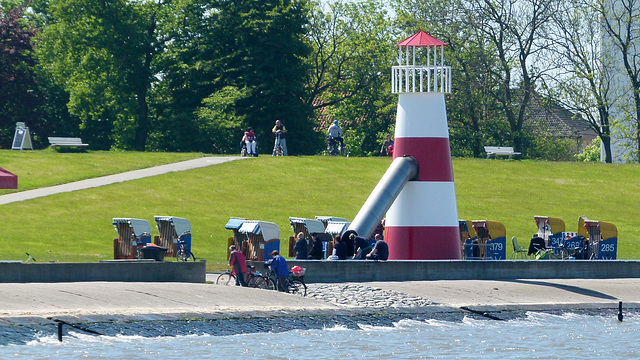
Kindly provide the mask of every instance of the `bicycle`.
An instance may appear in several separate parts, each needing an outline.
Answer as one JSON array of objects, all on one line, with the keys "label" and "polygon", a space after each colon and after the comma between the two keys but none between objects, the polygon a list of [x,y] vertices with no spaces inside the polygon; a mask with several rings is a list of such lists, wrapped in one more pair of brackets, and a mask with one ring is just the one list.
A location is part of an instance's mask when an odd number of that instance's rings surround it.
[{"label": "bicycle", "polygon": [[344,145],[338,145],[338,140],[334,137],[328,136],[327,149],[328,152],[330,156],[334,156],[341,155],[339,156],[349,157],[349,150],[347,146],[343,144]]},{"label": "bicycle", "polygon": [[[269,279],[256,270],[256,266],[249,266],[249,273],[247,274],[246,283],[248,287],[264,289],[271,290],[275,289],[275,286],[271,279]],[[216,284],[223,285],[236,285],[236,277],[229,269],[227,271],[219,275],[216,281]]]},{"label": "bicycle", "polygon": [[306,297],[307,293],[307,287],[304,281],[304,276],[306,269],[302,268],[298,266],[294,266],[291,270],[288,279],[288,288],[289,292],[295,295]]},{"label": "bicycle", "polygon": [[284,156],[284,150],[282,145],[281,144],[280,133],[276,134],[276,146],[275,144],[273,155],[276,156]]},{"label": "bicycle", "polygon": [[[294,266],[286,279],[286,283],[285,292],[295,295],[299,296],[306,297],[307,293],[307,287],[304,281],[304,274],[305,270],[297,266]],[[274,273],[269,268],[267,277],[273,285],[273,290],[277,289],[277,279]]]},{"label": "bicycle", "polygon": [[249,155],[247,150],[246,143],[243,141],[241,141],[241,157],[245,157]]},{"label": "bicycle", "polygon": [[189,258],[196,262],[196,258],[195,256],[191,251],[186,248],[186,241],[182,238],[184,234],[181,234],[180,236],[174,239],[174,240],[178,245],[178,250],[176,253],[176,257],[177,261],[189,261]]}]

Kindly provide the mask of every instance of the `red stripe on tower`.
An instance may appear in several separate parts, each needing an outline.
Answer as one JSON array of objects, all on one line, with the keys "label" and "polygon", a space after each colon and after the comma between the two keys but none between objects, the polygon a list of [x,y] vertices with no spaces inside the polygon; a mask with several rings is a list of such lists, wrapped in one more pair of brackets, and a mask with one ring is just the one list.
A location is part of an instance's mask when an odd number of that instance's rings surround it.
[{"label": "red stripe on tower", "polygon": [[451,160],[449,138],[412,138],[396,137],[394,145],[394,157],[411,156],[415,158],[419,164],[419,170],[418,181],[453,181],[453,172]]},{"label": "red stripe on tower", "polygon": [[441,240],[452,237],[459,238],[459,229],[450,227],[425,226],[423,227],[414,226],[410,227],[394,227],[385,228],[385,236],[389,238],[398,239],[410,239],[413,241],[403,242],[400,247],[394,243],[394,246],[390,246],[390,259],[422,260],[426,259],[433,260],[439,260],[456,259],[460,258],[460,250],[457,250],[447,242]]}]

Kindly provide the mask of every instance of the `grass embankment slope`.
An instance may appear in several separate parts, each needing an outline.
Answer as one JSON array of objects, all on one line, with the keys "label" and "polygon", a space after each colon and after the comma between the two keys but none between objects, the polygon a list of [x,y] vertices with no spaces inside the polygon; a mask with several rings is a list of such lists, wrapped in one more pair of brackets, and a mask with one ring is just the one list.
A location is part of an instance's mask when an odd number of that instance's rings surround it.
[{"label": "grass embankment slope", "polygon": [[[19,176],[18,191],[27,190],[50,186],[119,173],[154,166],[172,163],[204,156],[200,153],[175,153],[141,152],[94,151],[83,153],[59,153],[50,149],[39,151],[30,151],[0,150],[0,166]],[[0,196],[17,190],[0,189]]]},{"label": "grass embankment slope", "polygon": [[[113,258],[113,238],[117,237],[110,220],[115,217],[138,218],[149,220],[156,235],[153,215],[170,215],[189,219],[192,225],[193,250],[198,258],[207,260],[209,268],[225,268],[227,239],[232,233],[223,227],[231,216],[275,222],[279,225],[283,242],[293,234],[287,218],[291,216],[312,218],[316,215],[332,215],[353,219],[375,185],[390,164],[390,158],[280,157],[263,156],[177,173],[173,173],[71,193],[67,193],[1,206],[2,220],[2,238],[0,242],[0,259],[25,259],[24,252],[29,252],[40,261],[95,261]],[[536,231],[533,215],[542,215],[564,218],[568,231],[576,231],[578,216],[614,223],[619,229],[619,259],[639,259],[640,255],[638,220],[640,216],[640,166],[472,159],[453,159],[459,218],[472,220],[485,219],[502,222],[506,226],[508,239],[515,235],[525,244]],[[11,165],[1,162],[0,166],[18,174],[21,183],[31,176],[48,177],[50,169],[44,163],[37,174],[21,175],[17,160]],[[82,161],[93,153],[81,154],[59,154]],[[165,154],[180,160],[183,154]],[[439,206],[425,199],[425,206]]]}]

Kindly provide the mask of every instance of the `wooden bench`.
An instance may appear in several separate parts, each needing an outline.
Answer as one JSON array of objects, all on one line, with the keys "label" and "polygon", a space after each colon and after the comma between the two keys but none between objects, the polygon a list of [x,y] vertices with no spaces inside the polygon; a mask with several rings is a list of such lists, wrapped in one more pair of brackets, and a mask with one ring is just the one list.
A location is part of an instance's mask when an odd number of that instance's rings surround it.
[{"label": "wooden bench", "polygon": [[496,157],[499,156],[508,156],[510,160],[513,156],[522,154],[519,152],[515,152],[513,147],[499,147],[485,146],[484,149],[487,155],[487,159],[488,159],[492,156]]},{"label": "wooden bench", "polygon": [[53,147],[61,147],[65,146],[70,147],[79,147],[88,146],[88,144],[83,144],[81,138],[65,137],[48,137],[49,144]]}]

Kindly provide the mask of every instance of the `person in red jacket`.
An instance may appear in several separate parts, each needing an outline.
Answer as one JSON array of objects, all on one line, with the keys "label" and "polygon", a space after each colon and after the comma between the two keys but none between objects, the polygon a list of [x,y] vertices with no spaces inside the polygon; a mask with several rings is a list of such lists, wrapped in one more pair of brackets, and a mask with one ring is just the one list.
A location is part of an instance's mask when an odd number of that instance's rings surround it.
[{"label": "person in red jacket", "polygon": [[229,250],[231,251],[229,260],[229,264],[232,268],[232,272],[236,278],[236,285],[239,285],[245,287],[247,286],[245,279],[247,273],[246,258],[243,253],[237,250],[235,245],[230,245]]},{"label": "person in red jacket", "polygon": [[257,152],[256,137],[253,131],[252,132],[252,127],[248,127],[245,132],[242,140],[244,141],[246,145],[247,153],[253,156],[257,156]]}]

